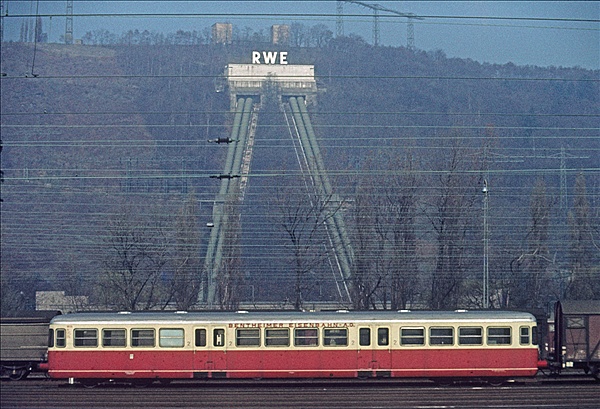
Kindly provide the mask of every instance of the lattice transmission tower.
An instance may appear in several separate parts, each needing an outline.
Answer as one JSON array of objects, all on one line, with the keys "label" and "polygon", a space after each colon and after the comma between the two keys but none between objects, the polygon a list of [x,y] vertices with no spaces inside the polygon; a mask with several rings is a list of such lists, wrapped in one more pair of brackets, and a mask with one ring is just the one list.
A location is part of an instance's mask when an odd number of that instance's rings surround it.
[{"label": "lattice transmission tower", "polygon": [[415,47],[414,20],[422,20],[423,18],[411,13],[406,13],[402,12],[382,6],[379,4],[373,4],[360,1],[348,0],[337,2],[337,35],[343,35],[343,9],[342,4],[343,2],[355,4],[369,9],[373,11],[373,46],[379,46],[380,40],[380,28],[379,24],[380,16],[379,12],[383,12],[407,18],[407,48],[414,49]]},{"label": "lattice transmission tower", "polygon": [[73,0],[67,0],[66,13],[65,39],[65,44],[73,44]]}]

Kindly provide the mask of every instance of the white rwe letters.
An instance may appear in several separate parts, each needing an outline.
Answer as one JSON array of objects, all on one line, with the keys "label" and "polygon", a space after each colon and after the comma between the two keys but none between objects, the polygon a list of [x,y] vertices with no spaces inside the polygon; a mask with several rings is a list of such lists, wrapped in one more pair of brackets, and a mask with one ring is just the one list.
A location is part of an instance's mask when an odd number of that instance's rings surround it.
[{"label": "white rwe letters", "polygon": [[267,51],[263,51],[262,53],[258,51],[252,51],[252,64],[262,64],[261,57],[265,64],[276,64],[279,56],[279,65],[286,65],[288,64],[287,60],[287,56],[288,52],[284,51],[279,52]]}]

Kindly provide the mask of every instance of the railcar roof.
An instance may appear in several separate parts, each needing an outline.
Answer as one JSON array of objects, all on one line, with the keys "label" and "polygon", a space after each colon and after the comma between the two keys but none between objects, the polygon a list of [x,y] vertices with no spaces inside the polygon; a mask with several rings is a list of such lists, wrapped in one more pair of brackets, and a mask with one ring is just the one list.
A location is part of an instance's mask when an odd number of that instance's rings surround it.
[{"label": "railcar roof", "polygon": [[567,315],[577,314],[584,315],[600,315],[600,300],[565,300],[561,302],[563,313]]},{"label": "railcar roof", "polygon": [[523,312],[497,311],[408,311],[396,312],[386,311],[336,312],[247,312],[141,312],[123,313],[111,312],[107,313],[87,312],[61,315],[54,318],[51,323],[66,325],[74,323],[108,322],[126,324],[130,323],[193,322],[207,323],[212,322],[226,323],[233,322],[368,322],[412,321],[427,322],[455,321],[459,322],[480,321],[535,321],[534,315]]},{"label": "railcar roof", "polygon": [[18,311],[11,310],[7,311],[2,311],[2,315],[0,318],[0,323],[21,323],[25,324],[36,323],[49,323],[53,317],[61,314],[61,311],[31,311],[27,310],[23,311]]}]

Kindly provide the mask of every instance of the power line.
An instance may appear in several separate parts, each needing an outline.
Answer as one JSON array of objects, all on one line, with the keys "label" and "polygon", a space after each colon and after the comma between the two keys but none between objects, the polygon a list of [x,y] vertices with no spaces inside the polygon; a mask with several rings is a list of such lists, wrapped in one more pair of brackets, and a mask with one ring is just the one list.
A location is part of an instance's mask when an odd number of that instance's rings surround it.
[{"label": "power line", "polygon": [[[236,18],[258,18],[262,17],[275,18],[328,18],[334,21],[337,17],[337,13],[278,13],[274,12],[266,13],[238,13],[228,12],[226,13],[74,13],[69,15],[80,18],[91,17],[114,17],[151,18]],[[600,19],[588,18],[535,17],[486,16],[448,15],[440,15],[414,14],[414,18],[427,19],[450,20],[486,20],[509,21],[565,22],[578,23],[599,23]],[[36,17],[36,14],[24,13],[18,14],[7,14],[3,18],[27,18]],[[42,13],[37,16],[45,18],[68,17],[66,13]],[[388,15],[380,15],[381,18],[390,19],[397,19],[406,18],[403,16],[390,14]],[[345,13],[341,16],[351,18],[355,17],[364,18],[364,14],[349,13]]]},{"label": "power line", "polygon": [[[363,75],[355,74],[351,75],[333,74],[328,74],[320,78],[341,79],[361,79],[384,80],[404,79],[443,80],[464,80],[509,81],[536,81],[579,82],[600,82],[600,78],[562,78],[540,77],[510,77],[490,76],[486,77],[466,76],[450,76],[404,75]],[[148,79],[165,78],[188,79],[196,79],[201,78],[212,79],[221,78],[221,75],[194,74],[163,74],[159,75],[155,74],[107,74],[67,75],[45,75],[39,74],[35,76],[23,75],[7,75],[2,76],[0,80],[29,79],[66,79],[71,80],[76,79],[119,78],[141,78]],[[285,79],[286,75],[280,75],[278,79]],[[293,78],[299,78],[299,76],[293,76]],[[230,78],[235,78],[235,76],[230,76]]]},{"label": "power line", "polygon": [[[547,114],[543,113],[515,112],[452,112],[430,111],[324,111],[320,110],[312,113],[317,116],[336,115],[412,115],[421,116],[425,115],[440,116],[475,116],[534,117],[600,117],[600,113],[557,113]],[[54,112],[50,111],[16,112],[2,112],[2,116],[37,116],[68,115],[166,115],[218,114],[231,115],[231,111],[192,110],[174,111],[98,111],[93,112],[75,111],[58,111]]]}]

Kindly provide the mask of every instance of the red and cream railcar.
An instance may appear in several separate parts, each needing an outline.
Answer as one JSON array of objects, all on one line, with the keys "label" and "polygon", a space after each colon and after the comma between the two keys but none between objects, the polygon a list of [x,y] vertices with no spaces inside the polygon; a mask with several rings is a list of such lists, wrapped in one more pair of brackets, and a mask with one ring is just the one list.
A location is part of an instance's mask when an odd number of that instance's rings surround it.
[{"label": "red and cream railcar", "polygon": [[538,367],[538,353],[535,318],[528,313],[491,311],[453,312],[391,312],[269,313],[261,312],[241,313],[91,313],[69,314],[55,317],[50,325],[51,339],[48,355],[49,375],[54,378],[75,378],[85,383],[111,379],[139,381],[154,379],[211,378],[321,378],[344,377],[479,378],[498,379],[536,375]]}]

